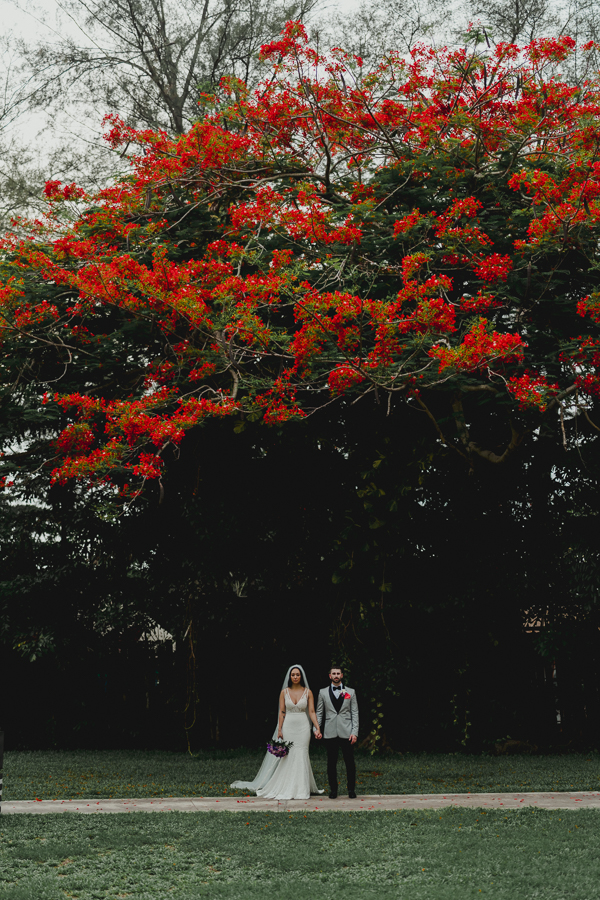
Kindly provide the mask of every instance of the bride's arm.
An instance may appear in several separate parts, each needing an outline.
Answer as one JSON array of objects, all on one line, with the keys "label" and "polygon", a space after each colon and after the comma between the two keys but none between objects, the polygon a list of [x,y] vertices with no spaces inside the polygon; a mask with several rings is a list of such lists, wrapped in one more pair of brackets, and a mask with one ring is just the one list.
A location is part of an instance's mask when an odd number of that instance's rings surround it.
[{"label": "bride's arm", "polygon": [[321,738],[321,732],[318,720],[315,712],[314,701],[312,691],[309,691],[308,696],[308,709],[310,718],[314,725],[315,729],[315,738]]},{"label": "bride's arm", "polygon": [[280,707],[278,725],[278,737],[282,739],[283,735],[282,729],[286,713],[285,708],[285,700],[284,691],[282,691],[280,695]]}]

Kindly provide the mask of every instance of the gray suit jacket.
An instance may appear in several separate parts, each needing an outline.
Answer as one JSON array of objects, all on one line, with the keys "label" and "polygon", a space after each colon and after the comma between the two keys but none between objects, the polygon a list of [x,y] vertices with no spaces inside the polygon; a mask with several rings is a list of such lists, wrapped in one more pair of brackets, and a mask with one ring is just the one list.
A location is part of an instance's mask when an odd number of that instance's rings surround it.
[{"label": "gray suit jacket", "polygon": [[325,717],[323,732],[323,738],[328,739],[337,737],[349,739],[351,735],[358,736],[359,724],[359,716],[357,700],[354,690],[350,688],[344,688],[345,693],[350,694],[350,699],[344,699],[339,713],[337,713],[331,699],[329,688],[324,688],[319,691],[316,712],[318,722],[322,723],[324,713]]}]

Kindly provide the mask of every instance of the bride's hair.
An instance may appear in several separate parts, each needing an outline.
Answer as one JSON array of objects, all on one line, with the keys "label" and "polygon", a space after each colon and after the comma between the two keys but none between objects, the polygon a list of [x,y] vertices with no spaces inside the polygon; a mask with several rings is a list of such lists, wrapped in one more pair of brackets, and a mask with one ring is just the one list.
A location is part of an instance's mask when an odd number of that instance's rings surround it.
[{"label": "bride's hair", "polygon": [[303,676],[302,671],[299,667],[295,666],[290,670],[290,675],[288,679],[288,688],[292,687],[293,683],[291,678],[291,674],[293,670],[297,668],[300,673],[300,684],[302,687],[306,687]]}]

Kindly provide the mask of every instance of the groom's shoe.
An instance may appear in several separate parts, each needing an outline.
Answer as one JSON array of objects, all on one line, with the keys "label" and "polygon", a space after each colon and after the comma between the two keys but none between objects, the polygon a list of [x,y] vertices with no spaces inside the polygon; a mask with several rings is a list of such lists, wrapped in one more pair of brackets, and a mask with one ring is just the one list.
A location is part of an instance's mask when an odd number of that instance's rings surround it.
[{"label": "groom's shoe", "polygon": [[332,799],[336,799],[338,796],[337,792],[333,792],[333,791],[329,793],[329,798]]},{"label": "groom's shoe", "polygon": [[349,791],[348,794],[349,799],[356,799],[357,795],[355,791]]}]

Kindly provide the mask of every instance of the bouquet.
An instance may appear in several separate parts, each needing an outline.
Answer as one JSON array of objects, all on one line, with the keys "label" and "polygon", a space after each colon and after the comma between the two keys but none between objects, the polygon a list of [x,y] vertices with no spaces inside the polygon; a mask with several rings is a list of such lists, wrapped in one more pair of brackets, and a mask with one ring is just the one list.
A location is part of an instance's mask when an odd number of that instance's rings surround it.
[{"label": "bouquet", "polygon": [[293,742],[285,741],[279,739],[278,739],[267,742],[267,751],[278,758],[282,758],[288,755],[290,749],[293,745]]}]

